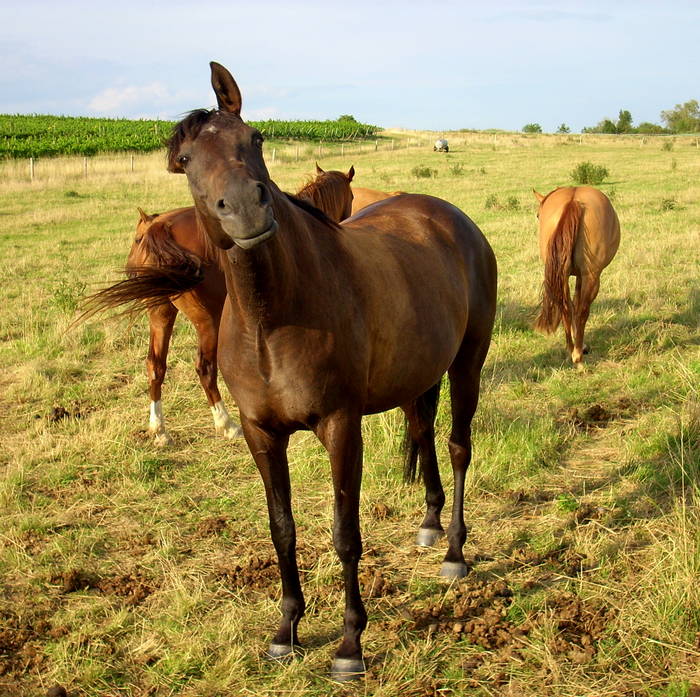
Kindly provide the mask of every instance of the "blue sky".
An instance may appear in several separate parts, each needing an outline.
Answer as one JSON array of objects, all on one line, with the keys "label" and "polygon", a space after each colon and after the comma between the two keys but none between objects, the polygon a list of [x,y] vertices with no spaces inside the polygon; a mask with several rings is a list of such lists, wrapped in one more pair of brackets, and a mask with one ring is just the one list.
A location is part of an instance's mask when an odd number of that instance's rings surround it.
[{"label": "blue sky", "polygon": [[86,1],[0,0],[0,112],[159,118],[176,119],[190,109],[215,104],[209,81],[209,60],[216,60],[228,67],[241,87],[246,118],[333,118],[348,113],[363,121],[383,126],[427,129],[490,128],[520,130],[525,123],[538,122],[548,132],[566,122],[574,132],[608,117],[615,119],[620,109],[630,109],[635,124],[644,121],[660,122],[660,111],[694,98],[700,100],[700,2],[629,0],[576,2],[454,1],[357,1],[252,0]]}]

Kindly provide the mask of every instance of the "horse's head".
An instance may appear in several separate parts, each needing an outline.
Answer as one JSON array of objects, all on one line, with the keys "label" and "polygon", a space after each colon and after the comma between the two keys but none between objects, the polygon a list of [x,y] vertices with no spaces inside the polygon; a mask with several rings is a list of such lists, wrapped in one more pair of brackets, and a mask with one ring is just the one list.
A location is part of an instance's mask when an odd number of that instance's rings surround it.
[{"label": "horse's head", "polygon": [[186,174],[197,212],[214,244],[227,250],[235,244],[245,249],[251,248],[273,235],[278,227],[273,211],[269,176],[262,154],[263,137],[258,130],[245,124],[240,116],[241,94],[231,74],[219,63],[211,62],[212,84],[217,98],[218,110],[195,110],[174,127],[168,146],[168,169],[173,172]]},{"label": "horse's head", "polygon": [[139,216],[139,220],[136,227],[136,231],[127,260],[126,268],[127,274],[136,269],[142,268],[148,265],[149,253],[148,242],[147,237],[151,226],[153,222],[158,216],[158,214],[149,215],[140,208],[138,208]]},{"label": "horse's head", "polygon": [[352,209],[353,193],[350,185],[355,173],[354,166],[351,167],[347,174],[340,171],[325,171],[316,163],[316,177],[296,193],[297,197],[306,199],[323,211],[333,222],[339,222],[349,217]]}]

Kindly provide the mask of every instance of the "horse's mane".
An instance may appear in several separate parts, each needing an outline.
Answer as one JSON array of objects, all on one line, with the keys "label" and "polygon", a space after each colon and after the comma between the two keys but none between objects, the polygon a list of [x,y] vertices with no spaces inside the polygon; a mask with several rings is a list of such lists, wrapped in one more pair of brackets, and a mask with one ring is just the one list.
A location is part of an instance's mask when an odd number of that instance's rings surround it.
[{"label": "horse's mane", "polygon": [[293,195],[284,191],[284,195],[292,204],[310,214],[317,220],[327,226],[335,230],[339,230],[340,226],[321,210],[305,199],[298,198],[298,195]]},{"label": "horse's mane", "polygon": [[322,173],[319,177],[310,180],[295,194],[297,198],[308,201],[325,212],[334,211],[342,211],[349,187],[349,181],[343,173],[335,171]]},{"label": "horse's mane", "polygon": [[[153,266],[167,266],[179,263],[183,253],[183,248],[173,239],[168,219],[160,220],[156,218],[151,223],[144,234],[142,243],[148,260]],[[202,252],[197,254],[202,263],[220,263],[219,248],[213,244],[200,223],[199,219],[195,214],[194,240],[200,244]]]},{"label": "horse's mane", "polygon": [[166,158],[168,171],[173,171],[177,168],[175,159],[182,143],[185,139],[192,138],[196,138],[204,126],[217,111],[216,109],[197,109],[192,111],[183,119],[174,126],[170,136],[166,144],[167,150]]}]

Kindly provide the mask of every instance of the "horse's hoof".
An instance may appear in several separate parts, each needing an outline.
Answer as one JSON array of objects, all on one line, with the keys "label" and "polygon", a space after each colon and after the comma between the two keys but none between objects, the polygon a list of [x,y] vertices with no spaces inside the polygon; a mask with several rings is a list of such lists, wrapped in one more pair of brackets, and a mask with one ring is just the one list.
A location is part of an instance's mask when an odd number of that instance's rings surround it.
[{"label": "horse's hoof", "polygon": [[155,433],[154,440],[154,444],[159,447],[165,447],[170,446],[174,444],[173,440],[169,433],[164,431],[162,432]]},{"label": "horse's hoof", "polygon": [[443,561],[439,574],[440,577],[455,579],[456,578],[463,578],[468,574],[469,568],[465,562],[459,562]]},{"label": "horse's hoof", "polygon": [[363,677],[365,673],[365,665],[362,659],[341,658],[335,657],[332,663],[330,677],[337,682],[345,682],[358,679]]},{"label": "horse's hoof", "polygon": [[233,440],[239,438],[243,436],[243,432],[240,426],[234,422],[231,422],[221,429],[217,429],[219,434],[223,435],[223,437],[229,440]]},{"label": "horse's hoof", "polygon": [[271,660],[283,662],[291,659],[296,653],[295,648],[299,649],[293,645],[287,644],[270,643],[265,656]]},{"label": "horse's hoof", "polygon": [[583,362],[578,362],[574,364],[577,371],[578,372],[580,373],[585,371],[585,367]]},{"label": "horse's hoof", "polygon": [[423,547],[431,547],[436,544],[439,539],[445,535],[444,530],[425,528],[419,528],[416,540],[416,545]]}]

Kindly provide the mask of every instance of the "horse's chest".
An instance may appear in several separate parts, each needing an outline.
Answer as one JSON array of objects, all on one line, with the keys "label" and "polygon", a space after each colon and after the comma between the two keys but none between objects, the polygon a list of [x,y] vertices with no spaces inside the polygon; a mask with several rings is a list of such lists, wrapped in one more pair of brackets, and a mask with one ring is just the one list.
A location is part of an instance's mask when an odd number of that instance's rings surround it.
[{"label": "horse's chest", "polygon": [[224,373],[227,384],[242,413],[258,422],[272,421],[281,423],[313,425],[317,420],[337,407],[347,393],[349,384],[357,380],[357,376],[349,376],[347,368],[341,369],[339,360],[333,334],[319,329],[285,327],[271,333],[265,333],[261,330],[240,337],[238,351]]}]

